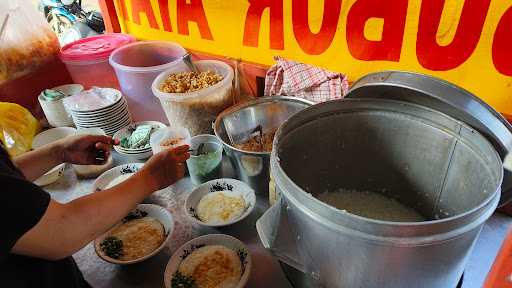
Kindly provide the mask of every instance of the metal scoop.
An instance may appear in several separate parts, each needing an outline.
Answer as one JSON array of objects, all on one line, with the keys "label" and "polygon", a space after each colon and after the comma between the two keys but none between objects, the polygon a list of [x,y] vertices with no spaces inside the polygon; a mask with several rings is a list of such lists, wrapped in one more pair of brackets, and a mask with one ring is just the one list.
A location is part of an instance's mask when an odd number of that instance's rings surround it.
[{"label": "metal scoop", "polygon": [[504,168],[512,172],[512,153],[508,153],[510,154],[507,154],[503,162],[503,164]]},{"label": "metal scoop", "polygon": [[192,61],[191,57],[192,56],[188,53],[181,57],[183,61],[192,72],[198,73],[200,72],[197,67],[197,66],[194,65]]}]

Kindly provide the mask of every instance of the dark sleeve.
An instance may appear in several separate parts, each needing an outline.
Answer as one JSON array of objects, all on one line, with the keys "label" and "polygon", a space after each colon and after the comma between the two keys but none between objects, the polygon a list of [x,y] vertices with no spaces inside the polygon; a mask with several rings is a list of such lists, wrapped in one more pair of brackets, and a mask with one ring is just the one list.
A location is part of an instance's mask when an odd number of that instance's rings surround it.
[{"label": "dark sleeve", "polygon": [[15,177],[0,175],[0,203],[2,208],[0,220],[0,228],[3,234],[0,238],[0,260],[7,256],[19,238],[20,238],[33,227],[37,224],[44,214],[50,202],[50,195],[36,185],[26,180]]}]

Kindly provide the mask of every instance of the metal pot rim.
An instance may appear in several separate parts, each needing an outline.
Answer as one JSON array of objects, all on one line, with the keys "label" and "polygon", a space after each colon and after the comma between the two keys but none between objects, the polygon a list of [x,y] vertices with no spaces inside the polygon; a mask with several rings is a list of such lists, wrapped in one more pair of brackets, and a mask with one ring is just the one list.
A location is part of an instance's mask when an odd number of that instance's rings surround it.
[{"label": "metal pot rim", "polygon": [[[331,219],[327,219],[322,215],[314,211],[304,203],[297,198],[298,193],[302,193],[310,200],[321,205],[322,207],[343,217],[347,217],[354,222],[364,222],[376,225],[385,225],[389,227],[420,227],[429,226],[435,224],[442,224],[456,221],[475,213],[487,205],[500,193],[500,189],[504,174],[502,168],[499,172],[498,184],[494,192],[489,195],[482,203],[462,213],[445,218],[418,222],[393,222],[362,217],[348,212],[340,213],[339,210],[319,200],[293,182],[281,166],[278,154],[277,144],[283,133],[283,128],[288,122],[293,120],[300,115],[295,114],[291,117],[280,127],[276,133],[271,154],[271,169],[277,186],[282,187],[283,182],[287,185],[291,185],[292,189],[282,189],[282,193],[288,198],[291,198],[295,205],[311,216],[318,220],[327,220],[334,225],[342,225]],[[399,105],[416,107],[421,109],[428,110],[441,116],[457,122],[466,127],[470,126],[450,116],[433,109],[420,105],[401,101],[386,99],[360,98],[353,99],[336,100],[318,104],[313,107],[305,108],[300,114],[328,105],[332,105],[332,102],[351,101],[374,103],[376,101],[386,103],[394,103]],[[495,149],[492,149],[496,160],[501,161],[499,155]],[[474,131],[481,137],[486,140],[491,147],[493,147],[486,138],[477,131]],[[325,115],[335,113],[335,112],[322,114]]]},{"label": "metal pot rim", "polygon": [[[347,98],[386,98],[417,104],[437,110],[468,125],[475,129],[492,143],[502,160],[512,149],[512,125],[503,116],[484,101],[465,89],[447,81],[433,76],[414,72],[388,70],[367,74],[353,83]],[[505,174],[501,185],[502,189],[500,203],[500,207],[512,201],[512,176]],[[379,95],[372,94],[367,96],[360,92],[372,87],[386,87],[397,91],[396,96],[389,93]],[[399,91],[403,89],[417,92],[416,97],[403,97]]]},{"label": "metal pot rim", "polygon": [[310,106],[314,105],[315,103],[311,101],[296,97],[288,96],[274,96],[270,97],[262,97],[247,101],[230,107],[221,112],[217,117],[213,125],[214,134],[219,138],[223,145],[228,147],[233,150],[244,154],[256,156],[270,156],[272,152],[261,152],[245,151],[237,148],[228,143],[219,135],[218,130],[220,124],[225,116],[240,110],[253,106],[259,105],[264,103],[277,102],[296,102],[307,105],[306,109]]}]

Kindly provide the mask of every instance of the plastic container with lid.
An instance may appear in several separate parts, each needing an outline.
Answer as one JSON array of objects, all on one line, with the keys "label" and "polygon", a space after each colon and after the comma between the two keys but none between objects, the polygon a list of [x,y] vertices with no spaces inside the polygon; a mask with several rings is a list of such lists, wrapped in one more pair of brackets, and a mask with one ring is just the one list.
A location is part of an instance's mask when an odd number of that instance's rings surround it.
[{"label": "plastic container with lid", "polygon": [[135,41],[134,37],[124,34],[119,34],[113,33],[84,38],[68,44],[63,47],[60,52],[59,57],[65,64],[74,82],[82,85],[87,89],[93,86],[104,87],[118,88],[119,85],[114,71],[108,62],[110,54],[117,48]]},{"label": "plastic container with lid", "polygon": [[152,120],[168,122],[158,100],[154,97],[151,91],[151,84],[158,75],[169,68],[186,69],[185,65],[181,59],[187,52],[183,47],[176,43],[159,41],[146,41],[144,42],[138,42],[127,45],[115,50],[110,56],[109,62],[114,69],[122,91],[127,97],[128,103],[136,121],[143,120]]},{"label": "plastic container with lid", "polygon": [[234,73],[232,68],[227,64],[223,62],[214,60],[204,60],[195,62],[196,67],[201,71],[212,71],[224,77],[220,82],[200,90],[184,93],[165,93],[160,90],[161,84],[172,74],[189,71],[188,68],[180,69],[176,68],[172,68],[160,74],[155,80],[152,85],[152,90],[155,96],[159,99],[171,126],[177,125],[187,128],[192,136],[200,134],[212,134],[212,124],[215,120],[217,115],[225,109],[233,105],[233,81]]}]

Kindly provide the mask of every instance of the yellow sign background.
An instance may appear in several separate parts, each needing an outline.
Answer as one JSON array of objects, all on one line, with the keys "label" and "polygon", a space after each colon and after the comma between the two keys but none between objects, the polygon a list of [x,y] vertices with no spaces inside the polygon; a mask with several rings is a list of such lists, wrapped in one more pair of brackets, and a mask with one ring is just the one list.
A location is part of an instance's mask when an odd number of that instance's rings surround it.
[{"label": "yellow sign background", "polygon": [[[272,65],[274,56],[281,56],[347,74],[352,82],[370,72],[385,70],[408,70],[433,75],[461,86],[478,96],[504,114],[512,115],[512,77],[500,73],[493,64],[492,55],[492,45],[495,31],[502,16],[512,4],[512,1],[491,1],[483,29],[476,48],[468,59],[456,68],[446,71],[432,71],[424,68],[418,61],[416,47],[421,0],[410,0],[408,4],[405,27],[399,61],[366,61],[355,59],[349,51],[346,36],[347,14],[357,0],[346,0],[342,2],[336,33],[332,42],[328,49],[319,55],[308,55],[301,49],[294,35],[292,24],[292,0],[283,0],[284,50],[270,49],[269,31],[270,27],[269,8],[262,14],[258,47],[248,47],[243,45],[244,27],[250,2],[241,0],[204,0],[202,3],[213,40],[202,39],[195,22],[189,22],[189,35],[182,35],[177,32],[177,0],[168,0],[170,22],[173,32],[164,31],[159,3],[163,0],[114,0],[122,31],[144,40],[154,39],[176,41],[188,49],[265,65]],[[448,45],[454,39],[465,0],[446,0],[437,34],[437,42],[441,45]],[[310,31],[317,32],[320,28],[324,15],[324,1],[308,1]],[[140,13],[140,25],[133,22],[132,15],[133,1],[150,3],[159,28],[151,28],[146,13]],[[370,18],[365,25],[364,34],[367,39],[378,40],[383,30],[383,20],[378,18]],[[123,8],[127,11],[128,19],[123,18]],[[388,1],[390,6],[394,1]]]}]

